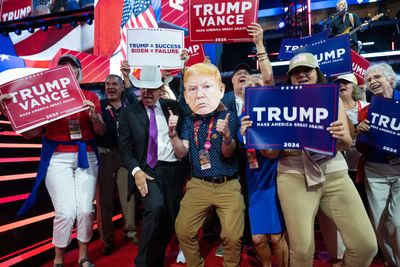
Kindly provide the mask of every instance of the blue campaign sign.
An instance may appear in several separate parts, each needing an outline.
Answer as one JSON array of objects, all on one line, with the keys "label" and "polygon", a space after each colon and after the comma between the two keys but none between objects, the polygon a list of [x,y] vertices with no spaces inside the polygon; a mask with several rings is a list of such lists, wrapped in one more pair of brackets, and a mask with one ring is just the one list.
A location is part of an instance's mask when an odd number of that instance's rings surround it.
[{"label": "blue campaign sign", "polygon": [[295,54],[307,52],[312,53],[316,58],[319,64],[321,71],[325,74],[329,76],[337,76],[343,74],[352,72],[352,65],[351,52],[349,38],[348,34],[328,39],[327,41],[321,44],[313,45],[312,46],[308,45],[298,49],[294,52]]},{"label": "blue campaign sign", "polygon": [[306,45],[314,45],[319,44],[324,42],[328,39],[328,35],[329,35],[328,31],[323,31],[312,35],[300,38],[288,38],[282,39],[280,50],[278,57],[281,60],[290,60],[294,55],[294,51],[297,49],[302,47]]},{"label": "blue campaign sign", "polygon": [[264,149],[304,149],[319,153],[330,155],[335,155],[336,149],[336,141],[326,129],[333,122],[337,120],[338,116],[338,86],[334,84],[319,84],[315,85],[294,85],[263,87],[247,87],[245,93],[245,114],[249,115],[254,124],[246,132],[246,144],[249,148]]},{"label": "blue campaign sign", "polygon": [[371,101],[368,112],[368,119],[370,122],[370,132],[359,134],[358,141],[363,142],[389,153],[400,155],[400,101],[381,97],[374,96]]}]

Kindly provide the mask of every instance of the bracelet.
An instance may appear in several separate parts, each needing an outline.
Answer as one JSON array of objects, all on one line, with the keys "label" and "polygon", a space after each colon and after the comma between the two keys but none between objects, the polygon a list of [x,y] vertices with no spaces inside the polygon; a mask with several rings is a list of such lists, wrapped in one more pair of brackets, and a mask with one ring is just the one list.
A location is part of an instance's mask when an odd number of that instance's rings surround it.
[{"label": "bracelet", "polygon": [[227,145],[231,144],[232,140],[232,136],[231,138],[230,136],[229,141],[225,141],[225,138],[223,138],[223,143]]},{"label": "bracelet", "polygon": [[258,62],[261,62],[265,60],[268,60],[268,57],[266,57],[264,58],[258,59]]},{"label": "bracelet", "polygon": [[260,53],[256,53],[256,56],[264,55],[268,54],[266,52],[262,52]]}]

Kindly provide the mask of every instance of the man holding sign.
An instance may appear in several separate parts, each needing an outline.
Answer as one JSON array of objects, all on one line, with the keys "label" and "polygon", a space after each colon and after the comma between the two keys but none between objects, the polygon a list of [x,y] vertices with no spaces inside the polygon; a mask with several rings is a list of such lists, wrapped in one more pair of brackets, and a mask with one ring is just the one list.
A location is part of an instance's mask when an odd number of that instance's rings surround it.
[{"label": "man holding sign", "polygon": [[[371,213],[372,220],[375,227],[379,245],[389,266],[400,266],[400,152],[398,148],[399,140],[399,128],[398,113],[391,114],[387,109],[388,105],[384,102],[381,111],[377,112],[379,106],[375,107],[374,97],[369,108],[371,114],[358,125],[357,130],[366,133],[359,136],[359,141],[367,142],[368,146],[358,145],[359,150],[364,153],[365,165],[366,190]],[[364,77],[368,90],[376,96],[383,98],[378,100],[397,100],[397,106],[400,99],[400,91],[394,90],[397,76],[390,65],[383,63],[381,64],[373,65],[367,69]],[[388,143],[384,141],[392,140]]]},{"label": "man holding sign", "polygon": [[[81,266],[89,267],[94,266],[87,257],[87,246],[92,236],[93,228],[94,210],[93,203],[97,180],[98,168],[97,149],[95,141],[95,135],[102,135],[106,129],[102,119],[99,99],[93,92],[82,90],[86,100],[82,105],[88,109],[23,133],[24,138],[31,138],[43,135],[41,158],[34,187],[27,200],[17,215],[23,215],[33,206],[36,199],[37,191],[44,180],[55,210],[52,242],[55,247],[55,253],[54,266],[63,266],[65,248],[69,245],[72,231],[76,221],[77,236],[79,247],[79,257],[78,261]],[[80,61],[74,56],[68,54],[60,57],[57,67],[69,66],[79,82],[82,78]],[[0,101],[0,106],[5,107],[3,101],[7,98],[12,99],[12,96],[4,96]]]}]

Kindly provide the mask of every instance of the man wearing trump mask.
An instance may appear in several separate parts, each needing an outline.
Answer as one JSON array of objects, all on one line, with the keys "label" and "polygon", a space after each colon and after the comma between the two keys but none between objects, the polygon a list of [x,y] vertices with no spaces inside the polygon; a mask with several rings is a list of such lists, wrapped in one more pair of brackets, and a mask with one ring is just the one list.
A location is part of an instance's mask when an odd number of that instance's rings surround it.
[{"label": "man wearing trump mask", "polygon": [[186,194],[181,202],[176,224],[176,233],[187,262],[188,266],[204,266],[204,260],[200,254],[197,234],[205,219],[207,208],[214,206],[221,222],[221,237],[224,248],[224,266],[239,266],[241,249],[241,242],[244,224],[244,212],[245,208],[237,173],[238,169],[235,155],[237,126],[239,122],[237,116],[232,116],[221,102],[225,89],[219,70],[211,63],[198,63],[188,68],[185,73],[184,80],[184,97],[193,114],[184,119],[180,137],[175,130],[179,117],[170,110],[169,125],[169,132],[170,140],[176,155],[181,158],[189,154],[191,173],[191,178],[188,182]]}]

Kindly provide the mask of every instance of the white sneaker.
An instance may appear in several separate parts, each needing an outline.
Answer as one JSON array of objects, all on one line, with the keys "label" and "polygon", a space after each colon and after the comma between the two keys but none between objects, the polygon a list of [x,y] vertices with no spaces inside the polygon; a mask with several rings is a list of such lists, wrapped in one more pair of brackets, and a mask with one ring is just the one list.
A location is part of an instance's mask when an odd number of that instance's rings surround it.
[{"label": "white sneaker", "polygon": [[217,248],[215,252],[215,256],[219,257],[223,257],[224,255],[224,248],[222,244],[222,242],[218,248]]},{"label": "white sneaker", "polygon": [[178,255],[176,259],[176,263],[180,263],[185,264],[186,262],[185,256],[184,255],[181,249],[179,249],[179,251]]}]

